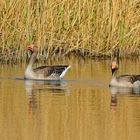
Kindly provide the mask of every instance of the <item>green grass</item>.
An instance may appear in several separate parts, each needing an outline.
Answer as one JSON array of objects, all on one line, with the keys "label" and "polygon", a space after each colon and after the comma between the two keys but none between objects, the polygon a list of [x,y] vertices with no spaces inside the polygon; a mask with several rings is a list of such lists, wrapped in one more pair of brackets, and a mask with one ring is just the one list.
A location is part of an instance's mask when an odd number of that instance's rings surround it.
[{"label": "green grass", "polygon": [[[0,60],[13,61],[13,56],[15,60],[20,60],[24,58],[26,53],[25,49],[26,45],[30,43],[34,43],[38,45],[40,49],[40,54],[45,55],[44,58],[46,58],[46,53],[48,57],[57,56],[59,57],[67,55],[72,55],[90,57],[111,57],[113,52],[116,48],[120,48],[120,56],[124,57],[129,56],[135,56],[140,54],[140,4],[139,0],[130,0],[126,1],[118,0],[113,1],[109,0],[104,1],[102,0],[77,0],[79,1],[71,0],[29,0],[2,0],[0,6],[0,52],[1,53]],[[47,53],[44,51],[46,49]]]}]

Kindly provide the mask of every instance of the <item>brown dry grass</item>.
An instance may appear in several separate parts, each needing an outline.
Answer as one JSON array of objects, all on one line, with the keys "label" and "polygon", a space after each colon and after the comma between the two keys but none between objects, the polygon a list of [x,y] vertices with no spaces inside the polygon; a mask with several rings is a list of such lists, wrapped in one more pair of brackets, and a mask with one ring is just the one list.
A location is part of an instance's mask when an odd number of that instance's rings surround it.
[{"label": "brown dry grass", "polygon": [[[111,56],[114,49],[119,47],[121,51],[120,52],[121,56],[136,55],[140,55],[140,1],[138,0],[76,0],[78,1],[72,0],[13,0],[1,0],[0,7],[0,51],[1,55],[0,60],[4,59],[11,60],[10,57],[14,58],[19,60],[25,56],[25,47],[27,43],[36,43],[40,48],[40,54],[46,57],[51,56],[60,56],[67,55],[73,53],[78,55],[95,57],[102,56]],[[47,50],[47,52],[43,50]]]}]

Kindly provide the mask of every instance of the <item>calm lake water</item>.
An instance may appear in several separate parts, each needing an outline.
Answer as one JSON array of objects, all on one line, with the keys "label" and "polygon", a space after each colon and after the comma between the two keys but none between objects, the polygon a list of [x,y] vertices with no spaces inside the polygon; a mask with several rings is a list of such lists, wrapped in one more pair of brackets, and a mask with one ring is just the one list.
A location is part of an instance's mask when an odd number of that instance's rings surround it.
[{"label": "calm lake water", "polygon": [[[109,89],[108,85],[111,78],[110,60],[87,60],[72,58],[70,59],[65,59],[52,62],[50,60],[49,64],[67,64],[71,65],[71,68],[66,75],[64,80],[60,81],[51,81],[53,82],[23,80],[23,76],[27,64],[9,65],[1,65],[0,72],[0,139],[3,140],[140,140],[140,90],[122,89]],[[140,66],[138,60],[122,60],[120,63],[119,74],[131,74],[133,73],[140,74]]]}]

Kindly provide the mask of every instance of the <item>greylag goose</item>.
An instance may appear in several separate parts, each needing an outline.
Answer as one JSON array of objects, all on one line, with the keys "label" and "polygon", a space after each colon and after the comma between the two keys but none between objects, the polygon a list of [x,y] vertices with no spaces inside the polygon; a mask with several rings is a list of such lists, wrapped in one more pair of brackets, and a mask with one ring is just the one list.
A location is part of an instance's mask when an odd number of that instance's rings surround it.
[{"label": "greylag goose", "polygon": [[32,45],[27,46],[27,49],[31,52],[31,56],[29,62],[29,63],[25,71],[25,79],[29,79],[42,80],[58,80],[63,79],[63,78],[65,75],[67,71],[70,67],[71,66],[65,65],[49,66],[41,66],[34,69],[33,66],[36,60],[36,59],[38,52],[38,47],[36,45],[32,44]]},{"label": "greylag goose", "polygon": [[136,87],[140,87],[140,75],[121,75],[116,77],[118,68],[118,63],[117,62],[119,61],[113,61],[111,66],[112,74],[112,80],[110,82],[109,86],[125,87],[133,87],[131,88]]}]

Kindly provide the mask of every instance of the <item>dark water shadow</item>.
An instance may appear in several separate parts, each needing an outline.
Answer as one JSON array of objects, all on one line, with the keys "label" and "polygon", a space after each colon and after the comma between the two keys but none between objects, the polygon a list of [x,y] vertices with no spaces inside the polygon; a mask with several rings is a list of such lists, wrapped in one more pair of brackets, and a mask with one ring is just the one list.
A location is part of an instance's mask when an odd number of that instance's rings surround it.
[{"label": "dark water shadow", "polygon": [[0,80],[25,80],[24,77],[0,77]]}]

